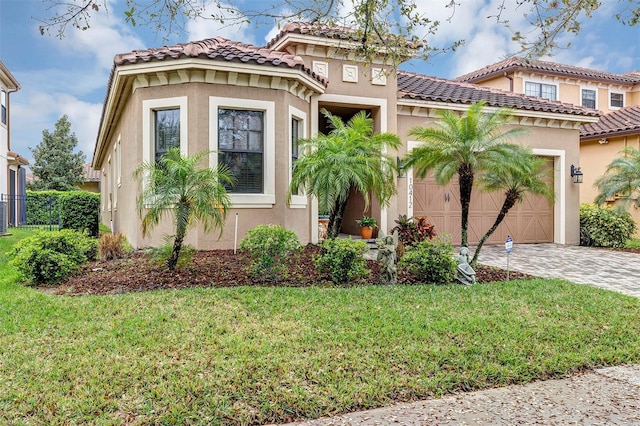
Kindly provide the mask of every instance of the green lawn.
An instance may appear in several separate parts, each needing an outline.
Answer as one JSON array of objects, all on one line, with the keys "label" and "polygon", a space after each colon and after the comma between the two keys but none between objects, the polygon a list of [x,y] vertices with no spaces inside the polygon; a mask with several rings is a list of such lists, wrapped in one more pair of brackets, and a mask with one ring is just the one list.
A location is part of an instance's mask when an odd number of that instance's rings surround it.
[{"label": "green lawn", "polygon": [[[516,281],[472,286],[420,286],[329,288],[237,288],[166,291],[109,296],[66,297],[49,295],[15,284],[17,277],[0,253],[0,424],[259,424],[322,416],[401,401],[438,396],[458,390],[470,390],[556,377],[599,366],[640,362],[640,300],[619,294],[557,280]],[[0,238],[1,254],[21,235]]]},{"label": "green lawn", "polygon": [[626,245],[625,247],[635,249],[640,249],[640,239],[636,238],[632,238],[634,239],[629,240]]}]

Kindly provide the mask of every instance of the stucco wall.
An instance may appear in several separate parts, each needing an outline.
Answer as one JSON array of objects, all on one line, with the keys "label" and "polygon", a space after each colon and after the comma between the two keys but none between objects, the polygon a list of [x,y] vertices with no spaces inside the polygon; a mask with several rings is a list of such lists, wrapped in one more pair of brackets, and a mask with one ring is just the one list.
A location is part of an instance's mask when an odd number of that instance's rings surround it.
[{"label": "stucco wall", "polygon": [[[630,147],[640,149],[640,135],[633,135],[610,138],[606,138],[607,143],[602,144],[597,140],[584,141],[581,143],[580,162],[584,176],[584,182],[580,188],[580,203],[593,203],[598,192],[597,188],[594,186],[596,179],[604,174],[607,167],[613,159],[622,155],[621,152],[625,147]],[[634,206],[628,210],[634,218],[636,223],[640,225],[640,209]],[[636,237],[640,237],[640,231],[636,231]]]}]

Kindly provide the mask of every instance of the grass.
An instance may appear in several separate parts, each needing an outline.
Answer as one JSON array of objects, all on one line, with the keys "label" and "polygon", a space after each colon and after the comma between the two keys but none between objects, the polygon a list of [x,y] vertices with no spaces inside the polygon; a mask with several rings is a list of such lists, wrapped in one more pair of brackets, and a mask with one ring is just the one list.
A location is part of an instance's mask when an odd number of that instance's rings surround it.
[{"label": "grass", "polygon": [[0,424],[259,424],[309,418],[446,394],[453,391],[478,389],[556,377],[599,366],[640,362],[640,300],[615,293],[556,280],[515,281],[474,286],[420,286],[329,288],[253,288],[198,289],[77,298],[50,295],[16,284],[17,277],[1,254],[22,235],[0,239]]},{"label": "grass", "polygon": [[627,248],[636,249],[640,249],[640,238],[633,238],[629,240],[625,246]]}]

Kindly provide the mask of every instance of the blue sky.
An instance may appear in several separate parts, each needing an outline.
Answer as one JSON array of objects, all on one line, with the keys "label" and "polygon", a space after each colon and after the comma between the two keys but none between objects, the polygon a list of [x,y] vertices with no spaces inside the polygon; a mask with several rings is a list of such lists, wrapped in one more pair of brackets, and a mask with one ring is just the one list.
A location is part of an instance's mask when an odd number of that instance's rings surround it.
[{"label": "blue sky", "polygon": [[[28,158],[33,158],[29,147],[34,147],[41,141],[44,128],[53,131],[55,123],[63,114],[68,115],[82,150],[91,161],[109,74],[116,53],[218,36],[263,46],[278,30],[272,26],[221,27],[209,21],[190,22],[185,33],[167,40],[143,27],[132,27],[124,22],[122,7],[125,0],[109,0],[109,13],[94,14],[90,29],[82,32],[69,28],[64,39],[39,34],[37,18],[50,15],[42,0],[0,0],[0,58],[20,83],[21,90],[11,95],[11,149]],[[427,39],[432,44],[445,45],[459,39],[465,39],[467,43],[456,51],[438,55],[427,62],[414,60],[400,67],[406,70],[446,78],[451,78],[503,59],[518,48],[510,40],[510,32],[486,17],[495,13],[501,0],[464,0],[455,13],[451,23],[444,22],[451,12],[443,6],[450,0],[426,0],[420,5],[431,17],[444,21],[438,34]],[[585,23],[583,31],[577,37],[565,36],[572,44],[571,48],[554,52],[552,61],[617,73],[640,70],[640,26],[625,27],[612,18],[617,1],[610,0]],[[527,24],[518,10],[508,10],[512,25],[526,30]],[[249,0],[234,0],[233,5],[249,4]]]}]

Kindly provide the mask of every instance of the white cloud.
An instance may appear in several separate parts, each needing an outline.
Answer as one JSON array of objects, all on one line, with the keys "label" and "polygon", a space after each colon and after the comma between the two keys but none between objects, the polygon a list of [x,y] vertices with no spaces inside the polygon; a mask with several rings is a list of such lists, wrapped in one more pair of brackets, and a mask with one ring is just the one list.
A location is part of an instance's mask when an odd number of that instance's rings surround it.
[{"label": "white cloud", "polygon": [[[211,19],[203,19],[191,20],[187,23],[186,28],[187,36],[190,41],[197,40],[201,40],[218,36],[226,38],[235,41],[241,41],[245,43],[256,44],[253,28],[245,22],[237,23],[241,12],[233,13],[219,9],[213,4],[209,4],[205,9],[203,13],[204,16],[218,15],[222,12],[227,17],[222,24],[219,20]],[[224,8],[233,6],[223,4]]]},{"label": "white cloud", "polygon": [[50,94],[28,90],[26,103],[12,103],[11,123],[12,127],[11,144],[12,149],[32,161],[32,155],[29,148],[35,148],[42,140],[42,131],[46,129],[53,133],[55,129],[55,124],[62,115],[67,115],[71,124],[71,129],[78,139],[78,149],[84,152],[88,162],[92,156],[102,109],[102,105],[83,101],[71,95],[62,93],[54,93]]}]

